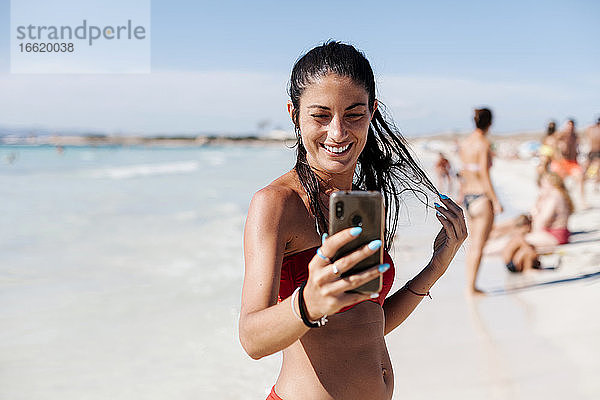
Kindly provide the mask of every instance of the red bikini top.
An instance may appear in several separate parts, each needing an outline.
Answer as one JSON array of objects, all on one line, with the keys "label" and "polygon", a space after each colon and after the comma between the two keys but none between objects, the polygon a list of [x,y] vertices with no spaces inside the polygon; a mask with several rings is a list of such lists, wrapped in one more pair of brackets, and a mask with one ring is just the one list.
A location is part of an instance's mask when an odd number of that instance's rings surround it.
[{"label": "red bikini top", "polygon": [[[278,302],[280,302],[291,295],[295,289],[308,279],[308,264],[314,256],[318,247],[313,247],[295,254],[284,257],[282,264]],[[377,302],[382,306],[387,295],[392,287],[395,275],[395,271],[393,262],[387,251],[384,251],[384,263],[390,264],[390,268],[383,274],[383,280],[382,289],[379,294],[378,298],[368,300]],[[339,313],[345,311],[353,307],[358,303],[340,309]]]}]

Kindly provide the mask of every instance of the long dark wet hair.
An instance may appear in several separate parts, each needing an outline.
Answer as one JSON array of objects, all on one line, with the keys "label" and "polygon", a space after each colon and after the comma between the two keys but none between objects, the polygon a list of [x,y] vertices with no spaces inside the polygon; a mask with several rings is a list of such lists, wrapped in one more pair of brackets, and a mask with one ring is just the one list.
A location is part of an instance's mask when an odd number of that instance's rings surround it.
[{"label": "long dark wet hair", "polygon": [[[427,205],[428,196],[426,190],[439,195],[438,191],[410,153],[408,144],[394,124],[380,111],[384,105],[378,101],[378,106],[374,113],[368,131],[366,144],[359,158],[353,181],[353,190],[374,190],[383,193],[386,219],[385,234],[385,249],[390,250],[397,226],[402,193],[409,190],[422,202]],[[297,158],[295,166],[299,179],[309,198],[310,211],[316,219],[320,232],[327,232],[327,222],[320,199],[320,180],[308,164],[306,149],[302,142],[299,120],[300,99],[305,89],[316,80],[331,73],[350,78],[357,84],[363,86],[367,92],[369,110],[373,112],[376,91],[374,75],[371,67],[364,55],[351,45],[335,41],[328,41],[322,45],[314,48],[298,59],[293,68],[288,91],[294,109],[292,117],[297,139]]]}]

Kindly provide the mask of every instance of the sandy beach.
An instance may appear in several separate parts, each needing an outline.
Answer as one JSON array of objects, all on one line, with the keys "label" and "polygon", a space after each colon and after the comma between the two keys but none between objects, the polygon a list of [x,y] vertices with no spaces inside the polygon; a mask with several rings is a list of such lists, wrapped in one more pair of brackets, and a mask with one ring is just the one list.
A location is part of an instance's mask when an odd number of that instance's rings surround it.
[{"label": "sandy beach", "polygon": [[[484,257],[478,281],[482,289],[496,293],[484,297],[468,299],[459,288],[464,284],[464,251],[458,254],[447,273],[433,289],[434,300],[425,300],[407,322],[388,337],[388,345],[396,370],[396,388],[394,398],[499,399],[591,399],[600,396],[600,385],[598,381],[600,346],[597,341],[600,333],[600,320],[594,304],[598,299],[598,273],[600,269],[600,196],[596,193],[587,200],[594,208],[577,211],[570,219],[570,230],[581,233],[577,243],[560,246],[560,267],[555,271],[533,271],[519,275],[509,273],[498,256]],[[507,211],[496,219],[501,220],[531,209],[536,195],[534,161],[495,159],[491,177]],[[409,279],[419,264],[418,257],[413,256],[405,263],[416,267],[403,270],[403,281]],[[541,261],[548,265],[557,262],[557,256],[547,256]],[[575,279],[589,274],[590,279]],[[414,247],[420,246],[415,238]]]},{"label": "sandy beach", "polygon": [[[0,277],[0,399],[264,399],[277,377],[281,360],[280,353],[256,361],[247,356],[239,343],[237,330],[243,269],[241,239],[247,205],[252,193],[292,166],[293,151],[273,145],[267,149],[227,147],[160,150],[68,149],[59,157],[53,149],[21,150],[14,166],[3,165],[0,174],[6,206],[2,225],[12,227],[1,234]],[[460,251],[447,272],[408,320],[386,338],[395,373],[394,399],[597,399],[600,395],[600,320],[598,316],[600,257],[600,194],[588,189],[590,209],[577,208],[569,223],[575,240],[542,262],[561,264],[557,270],[510,274],[497,256],[485,256],[480,272],[479,285],[493,294],[472,299],[464,295],[464,250]],[[432,213],[425,214],[417,204],[409,205],[392,254],[397,269],[393,292],[418,272],[429,258],[431,243],[440,226]],[[528,211],[536,196],[534,160],[495,159],[491,177],[506,210],[500,220]],[[413,144],[425,167],[431,167],[436,153],[425,150],[432,144],[422,141]],[[246,172],[234,167],[242,162],[250,166]],[[441,143],[450,150],[452,141]],[[3,147],[2,155],[14,150]]]}]

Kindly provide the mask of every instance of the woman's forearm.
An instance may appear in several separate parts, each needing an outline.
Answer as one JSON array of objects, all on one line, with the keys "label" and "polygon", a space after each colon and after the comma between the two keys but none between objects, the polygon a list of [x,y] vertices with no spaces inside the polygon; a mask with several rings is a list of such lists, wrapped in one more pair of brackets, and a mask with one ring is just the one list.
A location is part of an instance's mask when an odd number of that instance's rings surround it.
[{"label": "woman's forearm", "polygon": [[[289,346],[301,337],[310,329],[292,312],[291,305],[293,295],[282,301],[282,302],[262,310],[248,313],[240,318],[239,332],[240,342],[247,353],[254,359],[259,359],[265,356],[273,354],[284,349]],[[298,300],[298,296],[295,296],[295,302],[294,307],[299,316]]]},{"label": "woman's forearm", "polygon": [[[408,290],[407,286],[405,286],[386,299],[383,306],[385,317],[385,321],[384,334],[387,334],[401,324],[415,309],[422,300],[424,296],[417,295]],[[412,291],[421,294],[426,294],[435,283],[443,274],[447,266],[440,268],[436,267],[431,261],[422,271],[411,280],[409,286]]]}]

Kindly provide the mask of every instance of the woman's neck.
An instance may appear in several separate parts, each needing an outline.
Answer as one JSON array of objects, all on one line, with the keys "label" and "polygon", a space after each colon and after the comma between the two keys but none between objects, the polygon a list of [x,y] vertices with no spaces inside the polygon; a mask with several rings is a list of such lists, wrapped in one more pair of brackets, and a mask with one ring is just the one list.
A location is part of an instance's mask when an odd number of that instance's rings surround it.
[{"label": "woman's neck", "polygon": [[317,176],[320,181],[321,191],[328,195],[333,192],[339,190],[352,190],[353,177],[353,173],[349,174],[331,174],[326,171],[316,170],[318,169],[313,169],[313,171]]}]

